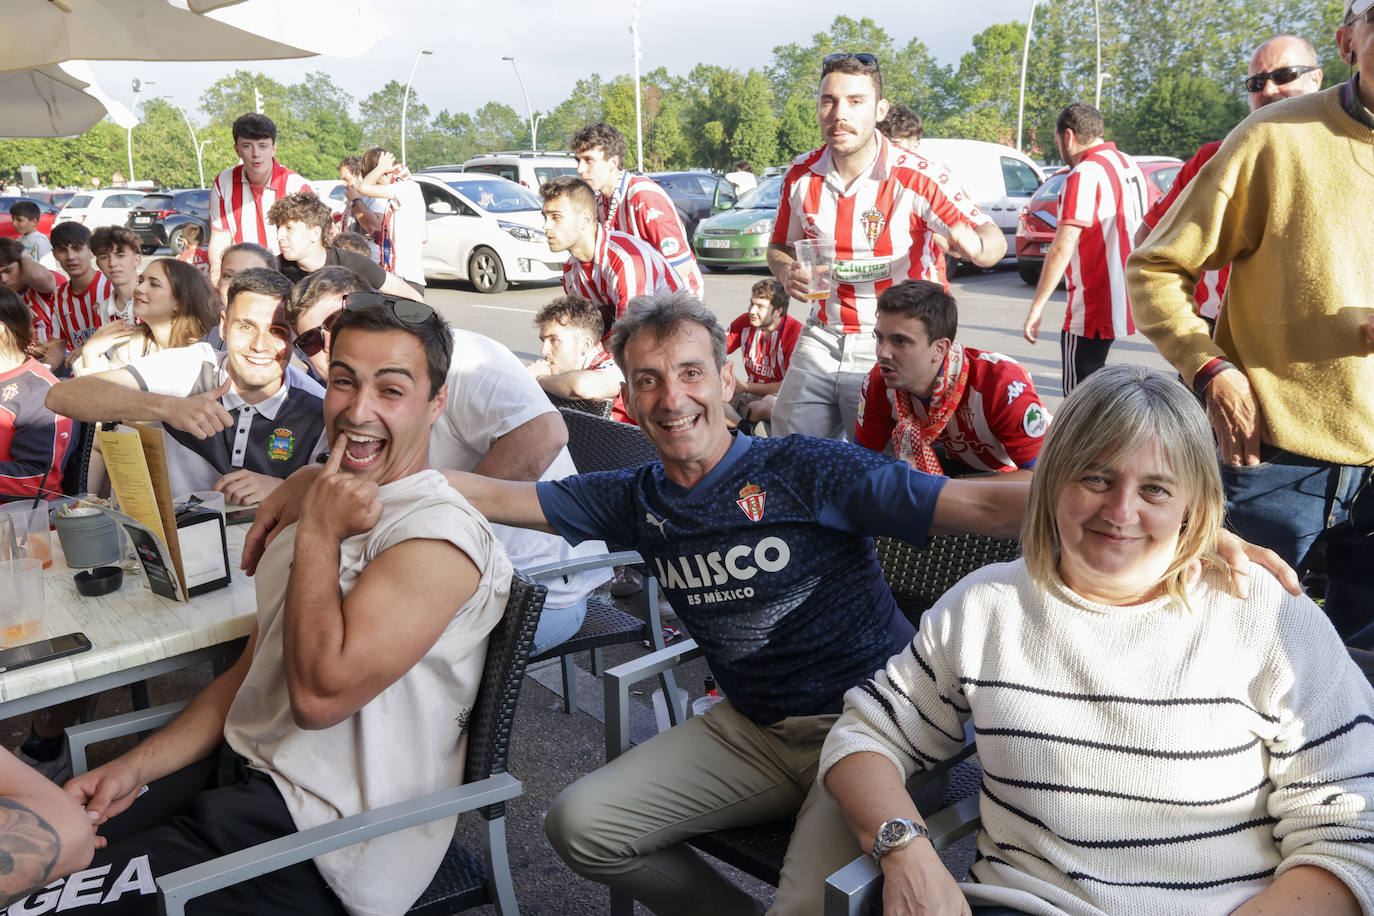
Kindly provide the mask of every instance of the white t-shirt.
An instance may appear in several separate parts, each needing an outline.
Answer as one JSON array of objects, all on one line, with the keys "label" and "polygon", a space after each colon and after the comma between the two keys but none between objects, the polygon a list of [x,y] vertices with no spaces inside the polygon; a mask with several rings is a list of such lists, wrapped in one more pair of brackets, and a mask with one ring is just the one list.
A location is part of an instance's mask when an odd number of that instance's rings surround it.
[{"label": "white t-shirt", "polygon": [[418,182],[412,180],[396,181],[390,186],[396,196],[391,202],[394,237],[394,273],[406,280],[425,285],[422,255],[427,230],[425,218],[425,202]]},{"label": "white t-shirt", "polygon": [[[436,471],[426,470],[379,487],[382,514],[372,530],[346,539],[340,545],[339,587],[346,598],[369,563],[390,547],[413,538],[449,541],[465,553],[482,570],[478,587],[419,662],[349,718],[327,729],[305,730],[294,724],[286,677],[282,630],[288,578],[294,557],[295,525],[269,547],[256,573],[258,638],[252,663],[227,715],[224,739],[255,768],[270,775],[300,830],[461,783],[465,759],[467,725],[480,682],[490,632],[504,613],[513,569],[486,522]],[[451,841],[456,818],[450,817],[315,857],[318,870],[351,914],[403,914],[430,883]]]},{"label": "white t-shirt", "polygon": [[[448,396],[446,408],[432,429],[429,445],[429,462],[435,468],[470,471],[482,460],[497,439],[532,419],[555,410],[544,392],[507,347],[489,338],[467,330],[453,329],[454,349],[447,380]],[[574,547],[559,536],[527,529],[492,525],[517,570],[606,552],[604,542],[590,541]],[[548,589],[545,605],[553,609],[574,604],[611,577],[609,570],[600,569],[558,579],[540,580]],[[557,480],[577,472],[565,446],[539,480]]]}]

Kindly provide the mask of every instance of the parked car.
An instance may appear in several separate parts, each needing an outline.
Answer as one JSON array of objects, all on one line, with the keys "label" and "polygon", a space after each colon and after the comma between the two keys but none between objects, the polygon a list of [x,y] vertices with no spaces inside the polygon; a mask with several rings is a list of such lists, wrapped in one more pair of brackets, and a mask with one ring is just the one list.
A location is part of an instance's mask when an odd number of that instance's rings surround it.
[{"label": "parked car", "polygon": [[[1070,169],[1064,166],[1050,176],[1020,211],[1016,232],[1015,247],[1018,271],[1022,280],[1031,286],[1038,282],[1045,255],[1058,226],[1059,196]],[[1133,158],[1146,178],[1146,207],[1151,206],[1169,191],[1182,165],[1181,160],[1173,157],[1142,156]]]},{"label": "parked car", "polygon": [[[916,153],[949,169],[954,181],[968,193],[974,201],[1004,232],[1009,251],[1015,250],[1013,243],[1017,230],[1019,212],[1044,181],[1044,173],[1033,161],[1012,147],[988,142],[960,139],[925,138],[921,141]],[[952,276],[961,262],[951,256],[947,262],[947,273]]]},{"label": "parked car", "polygon": [[427,278],[467,280],[481,293],[500,293],[511,283],[560,280],[567,254],[550,252],[543,229],[542,202],[531,189],[500,177],[462,172],[425,171],[414,175],[424,195],[428,236],[423,246],[423,269]]},{"label": "parked car", "polygon": [[58,223],[70,220],[82,223],[92,230],[102,226],[126,226],[130,210],[150,192],[146,190],[126,188],[111,188],[77,192],[67,203],[58,214]]},{"label": "parked car", "polygon": [[23,195],[27,198],[48,203],[59,209],[65,205],[77,192],[71,191],[55,191],[31,189],[26,189]]},{"label": "parked car", "polygon": [[722,271],[732,266],[751,267],[767,266],[766,254],[778,209],[783,178],[779,175],[763,179],[757,186],[740,197],[733,208],[702,220],[698,223],[692,237],[693,248],[699,263],[711,270]]},{"label": "parked car", "polygon": [[43,201],[23,196],[0,196],[0,237],[17,238],[18,234],[14,229],[9,211],[10,206],[20,201],[27,200],[36,204],[40,211],[39,231],[45,235],[50,234],[52,227],[57,220],[59,208]]},{"label": "parked car", "polygon": [[431,172],[449,172],[453,171],[472,172],[494,175],[513,181],[537,193],[542,184],[555,177],[577,174],[577,161],[571,154],[565,151],[508,151],[480,154],[468,160],[459,167],[451,166],[438,166],[422,171]]},{"label": "parked car", "polygon": [[692,238],[697,224],[702,220],[735,206],[738,196],[730,183],[722,177],[703,171],[649,173],[649,177],[662,186],[674,203],[683,222],[687,237]]},{"label": "parked car", "polygon": [[200,243],[203,248],[209,245],[209,205],[210,191],[206,189],[161,190],[145,195],[131,208],[126,226],[139,236],[144,253],[152,253],[165,246],[174,254],[180,254],[188,246],[183,236],[185,226],[193,224],[201,229]]},{"label": "parked car", "polygon": [[333,223],[337,230],[343,224],[347,203],[344,184],[340,179],[309,179],[310,186],[320,200],[330,207]]}]

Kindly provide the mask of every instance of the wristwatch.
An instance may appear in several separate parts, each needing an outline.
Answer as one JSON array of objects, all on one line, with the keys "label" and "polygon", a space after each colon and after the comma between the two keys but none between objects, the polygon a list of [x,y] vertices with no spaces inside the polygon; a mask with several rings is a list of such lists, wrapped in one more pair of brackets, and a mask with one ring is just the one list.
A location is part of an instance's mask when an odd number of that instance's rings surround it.
[{"label": "wristwatch", "polygon": [[894,818],[884,822],[878,829],[873,846],[873,855],[876,863],[881,864],[882,857],[888,853],[904,847],[914,840],[922,837],[929,838],[930,834],[926,827],[906,818]]}]

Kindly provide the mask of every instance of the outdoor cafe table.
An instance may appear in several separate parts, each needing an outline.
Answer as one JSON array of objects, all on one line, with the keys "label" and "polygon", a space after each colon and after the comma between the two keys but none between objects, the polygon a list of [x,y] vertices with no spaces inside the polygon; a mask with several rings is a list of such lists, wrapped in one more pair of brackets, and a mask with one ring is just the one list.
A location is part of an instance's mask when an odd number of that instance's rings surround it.
[{"label": "outdoor cafe table", "polygon": [[220,659],[253,630],[256,611],[254,582],[237,568],[248,526],[231,524],[226,531],[231,567],[231,585],[193,598],[187,604],[163,598],[148,590],[142,572],[126,572],[120,590],[98,598],[79,595],[54,531],[52,538],[54,562],[44,573],[45,612],[43,632],[35,640],[80,631],[91,640],[91,650],[0,673],[0,720],[205,662]]}]

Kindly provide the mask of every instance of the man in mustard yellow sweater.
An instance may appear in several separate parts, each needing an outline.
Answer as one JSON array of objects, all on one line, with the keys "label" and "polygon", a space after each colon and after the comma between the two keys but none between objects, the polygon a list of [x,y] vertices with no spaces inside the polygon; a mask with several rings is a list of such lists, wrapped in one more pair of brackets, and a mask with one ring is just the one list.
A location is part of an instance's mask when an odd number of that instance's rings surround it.
[{"label": "man in mustard yellow sweater", "polygon": [[[1335,35],[1342,57],[1359,70],[1349,82],[1325,91],[1264,107],[1238,126],[1128,262],[1127,275],[1135,322],[1203,397],[1218,441],[1230,523],[1243,537],[1272,548],[1295,566],[1304,560],[1317,537],[1326,531],[1328,589],[1326,610],[1347,642],[1374,643],[1374,590],[1367,585],[1374,562],[1374,538],[1358,534],[1347,521],[1349,501],[1369,479],[1374,459],[1374,333],[1374,241],[1369,221],[1374,188],[1374,0],[1345,0],[1345,20]],[[1191,294],[1201,272],[1233,264],[1224,306],[1213,341],[1203,320],[1194,314]]]}]

